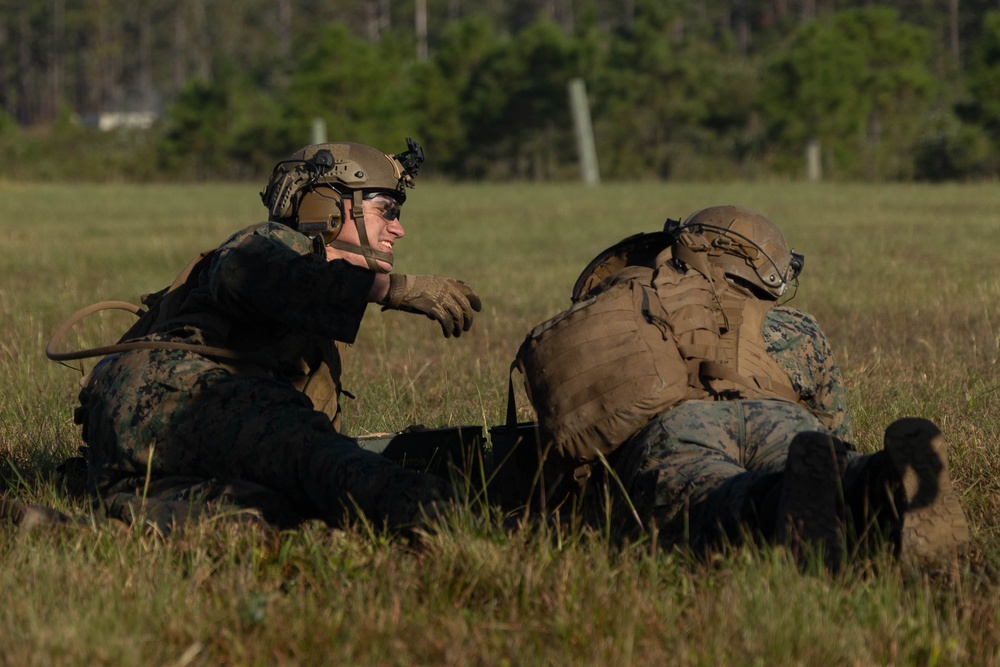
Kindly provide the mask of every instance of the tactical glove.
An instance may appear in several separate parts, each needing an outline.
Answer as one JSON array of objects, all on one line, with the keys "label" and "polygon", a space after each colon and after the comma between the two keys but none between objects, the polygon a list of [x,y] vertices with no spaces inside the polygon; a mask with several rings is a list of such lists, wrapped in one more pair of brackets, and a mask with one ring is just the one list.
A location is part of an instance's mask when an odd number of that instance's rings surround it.
[{"label": "tactical glove", "polygon": [[481,302],[478,296],[468,284],[458,280],[436,276],[389,274],[390,285],[383,309],[393,309],[422,314],[439,322],[445,337],[457,336],[470,329],[473,319],[473,311],[481,311]]}]

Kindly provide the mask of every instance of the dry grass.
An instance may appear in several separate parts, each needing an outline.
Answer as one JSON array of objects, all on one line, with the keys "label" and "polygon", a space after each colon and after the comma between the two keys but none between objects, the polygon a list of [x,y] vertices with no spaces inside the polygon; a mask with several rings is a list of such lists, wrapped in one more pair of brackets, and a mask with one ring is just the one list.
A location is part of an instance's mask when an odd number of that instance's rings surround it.
[{"label": "dry grass", "polygon": [[[596,252],[629,233],[655,230],[665,218],[717,203],[743,203],[770,214],[808,261],[794,304],[815,314],[827,331],[846,377],[859,448],[877,449],[885,425],[904,414],[926,415],[940,424],[952,442],[952,470],[976,536],[976,547],[952,584],[907,579],[887,557],[856,563],[837,579],[819,572],[801,574],[777,551],[746,548],[703,564],[641,544],[615,551],[592,533],[504,533],[494,521],[464,510],[419,548],[390,543],[362,529],[340,533],[317,526],[277,535],[250,524],[224,521],[193,526],[166,541],[94,519],[86,526],[27,533],[0,526],[0,664],[681,664],[995,664],[1000,641],[996,566],[1000,557],[1000,455],[998,451],[1000,276],[993,264],[1000,249],[1000,192],[995,186],[737,185],[656,184],[625,186],[429,186],[415,190],[403,218],[409,236],[397,246],[398,271],[462,276],[478,288],[486,306],[469,335],[448,341],[425,319],[373,309],[347,361],[346,387],[359,397],[347,405],[348,428],[355,433],[398,429],[410,423],[492,425],[503,421],[509,360],[530,327],[566,306],[575,276]],[[261,216],[255,185],[172,187],[0,185],[0,332],[0,456],[22,476],[7,476],[16,494],[85,516],[88,509],[58,493],[50,478],[54,464],[80,444],[71,416],[79,374],[45,360],[42,350],[49,335],[72,310],[102,299],[132,300],[169,282],[190,256]],[[112,316],[89,319],[66,346],[109,342],[123,324]]]}]

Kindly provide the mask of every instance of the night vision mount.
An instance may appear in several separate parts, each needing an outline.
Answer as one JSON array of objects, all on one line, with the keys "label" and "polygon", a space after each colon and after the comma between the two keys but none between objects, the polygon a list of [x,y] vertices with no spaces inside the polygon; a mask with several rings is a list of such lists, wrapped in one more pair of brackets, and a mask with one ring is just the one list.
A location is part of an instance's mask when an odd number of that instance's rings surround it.
[{"label": "night vision mount", "polygon": [[420,167],[425,160],[425,156],[423,148],[415,141],[412,138],[406,137],[407,150],[393,156],[399,163],[406,174],[410,176],[417,176]]}]

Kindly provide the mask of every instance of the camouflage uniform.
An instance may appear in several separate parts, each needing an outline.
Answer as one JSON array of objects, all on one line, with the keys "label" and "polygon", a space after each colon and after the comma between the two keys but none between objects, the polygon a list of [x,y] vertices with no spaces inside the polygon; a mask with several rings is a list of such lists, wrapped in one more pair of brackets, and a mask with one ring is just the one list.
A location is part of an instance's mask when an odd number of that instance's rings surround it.
[{"label": "camouflage uniform", "polygon": [[163,527],[203,504],[256,508],[268,519],[284,526],[314,516],[335,525],[356,508],[377,524],[404,525],[420,517],[421,507],[446,496],[442,480],[398,467],[339,433],[340,361],[334,341],[353,343],[366,308],[374,273],[342,261],[329,261],[308,237],[278,223],[260,223],[236,233],[211,254],[197,270],[196,282],[177,311],[160,318],[143,340],[184,343],[243,351],[241,360],[220,359],[188,349],[133,350],[105,358],[95,370],[78,412],[89,451],[91,480],[110,513],[130,520],[140,505]]},{"label": "camouflage uniform", "polygon": [[[776,528],[774,522],[789,445],[799,432],[828,432],[851,447],[852,433],[843,381],[826,338],[813,316],[784,306],[770,309],[762,326],[767,352],[788,375],[803,404],[767,399],[703,400],[686,401],[651,422],[622,449],[614,464],[644,525],[655,524],[665,544],[687,543],[697,548],[709,548],[723,541],[738,542],[748,530],[772,538]],[[852,452],[845,479],[864,485],[879,463],[879,456],[861,457]]]}]

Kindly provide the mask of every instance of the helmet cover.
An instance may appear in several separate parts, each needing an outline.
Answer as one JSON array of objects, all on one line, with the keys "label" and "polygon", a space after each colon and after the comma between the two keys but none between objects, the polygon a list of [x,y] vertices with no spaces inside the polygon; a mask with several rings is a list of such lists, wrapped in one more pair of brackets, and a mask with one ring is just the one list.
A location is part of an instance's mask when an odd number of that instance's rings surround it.
[{"label": "helmet cover", "polygon": [[776,299],[785,293],[789,283],[797,278],[803,266],[804,256],[789,249],[782,233],[767,217],[741,206],[726,205],[706,208],[692,214],[682,224],[682,229],[700,234],[711,246],[709,261],[722,269],[726,275],[748,286],[768,298]]}]

